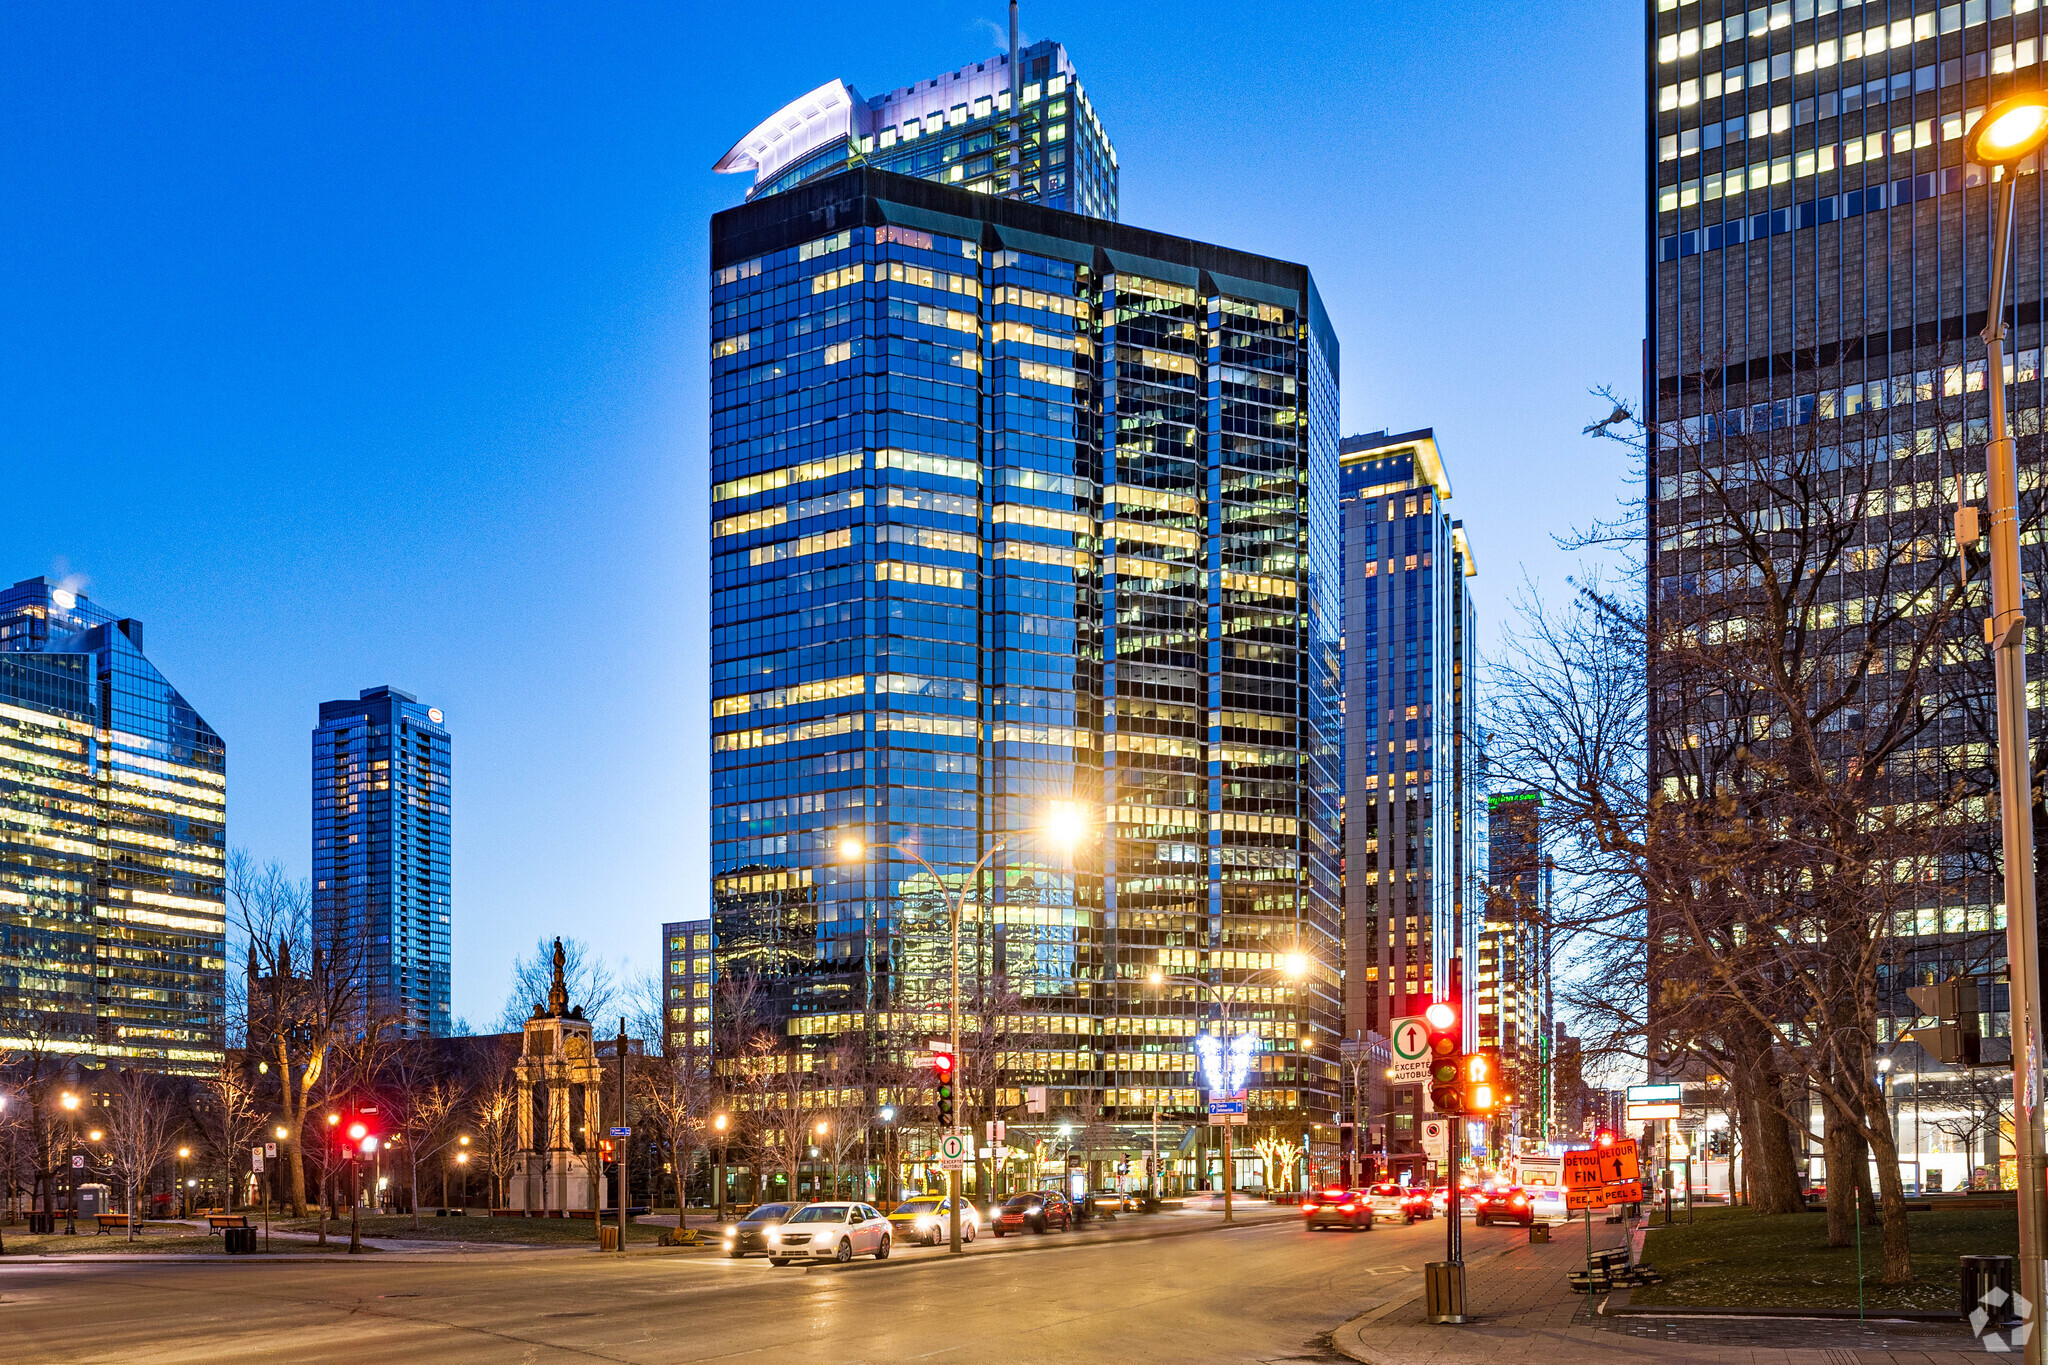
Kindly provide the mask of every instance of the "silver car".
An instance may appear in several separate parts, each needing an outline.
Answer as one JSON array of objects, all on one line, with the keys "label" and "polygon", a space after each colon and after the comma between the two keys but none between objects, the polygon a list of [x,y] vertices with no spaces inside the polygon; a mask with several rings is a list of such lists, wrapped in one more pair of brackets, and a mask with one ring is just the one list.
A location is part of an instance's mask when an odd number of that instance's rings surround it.
[{"label": "silver car", "polygon": [[876,1209],[861,1203],[827,1202],[809,1204],[795,1212],[786,1222],[767,1231],[770,1265],[781,1266],[798,1259],[831,1260],[844,1263],[859,1255],[872,1255],[878,1260],[888,1259],[892,1243],[889,1223]]}]

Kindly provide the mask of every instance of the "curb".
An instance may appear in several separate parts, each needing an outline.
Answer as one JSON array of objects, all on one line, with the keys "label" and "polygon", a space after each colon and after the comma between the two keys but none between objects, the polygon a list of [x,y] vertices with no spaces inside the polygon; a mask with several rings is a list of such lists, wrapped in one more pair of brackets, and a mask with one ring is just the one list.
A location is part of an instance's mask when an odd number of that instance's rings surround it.
[{"label": "curb", "polygon": [[1023,1254],[1115,1245],[1281,1224],[1291,1221],[1284,1217],[1269,1217],[1228,1224],[1217,1223],[1191,1228],[1173,1228],[1089,1241],[1035,1242],[970,1254],[936,1256],[901,1262],[865,1260],[839,1264],[812,1265],[804,1270],[806,1274],[834,1274],[961,1264],[992,1255]]},{"label": "curb", "polygon": [[[1420,1288],[1409,1291],[1399,1291],[1331,1330],[1325,1338],[1331,1349],[1341,1355],[1362,1365],[1390,1365],[1390,1358],[1367,1352],[1362,1343],[1355,1346],[1342,1339],[1348,1334],[1355,1337],[1362,1329],[1422,1300],[1425,1292]],[[1507,1246],[1464,1261],[1468,1268],[1502,1258],[1529,1243],[1511,1243]]]},{"label": "curb", "polygon": [[1670,1319],[1761,1319],[1784,1320],[1952,1323],[1965,1320],[1965,1315],[1953,1310],[1868,1310],[1773,1307],[1692,1306],[1654,1306],[1633,1305],[1630,1301],[1631,1287],[1624,1287],[1613,1292],[1602,1303],[1598,1311],[1601,1316]]}]

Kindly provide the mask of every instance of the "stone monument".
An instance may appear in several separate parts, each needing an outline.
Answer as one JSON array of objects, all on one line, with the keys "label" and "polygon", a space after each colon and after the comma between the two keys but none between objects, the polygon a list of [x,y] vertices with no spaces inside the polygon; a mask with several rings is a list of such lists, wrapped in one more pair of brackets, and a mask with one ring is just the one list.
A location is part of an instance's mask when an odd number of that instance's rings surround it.
[{"label": "stone monument", "polygon": [[511,1207],[546,1217],[607,1208],[597,1142],[604,1132],[602,1066],[592,1048],[592,1026],[570,1002],[564,978],[565,952],[558,937],[553,950],[553,980],[545,1003],[536,1003],[524,1027],[523,1048],[515,1069],[519,1098],[518,1141],[508,1193]]}]

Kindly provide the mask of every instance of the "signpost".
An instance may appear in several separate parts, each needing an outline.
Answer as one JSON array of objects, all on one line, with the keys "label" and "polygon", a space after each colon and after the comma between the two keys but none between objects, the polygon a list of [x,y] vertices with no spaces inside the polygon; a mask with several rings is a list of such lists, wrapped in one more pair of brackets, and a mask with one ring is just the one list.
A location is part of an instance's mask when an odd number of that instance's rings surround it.
[{"label": "signpost", "polygon": [[1630,1122],[1669,1120],[1681,1118],[1681,1087],[1677,1084],[1643,1084],[1628,1087],[1626,1093],[1626,1119]]},{"label": "signpost", "polygon": [[940,1155],[939,1164],[941,1169],[948,1172],[961,1172],[969,1155],[969,1141],[966,1135],[957,1133],[948,1133],[940,1139]]},{"label": "signpost", "polygon": [[1240,1091],[1236,1096],[1225,1098],[1211,1098],[1208,1102],[1209,1123],[1213,1126],[1248,1126],[1245,1095]]},{"label": "signpost", "polygon": [[1423,1121],[1421,1128],[1422,1145],[1426,1156],[1437,1162],[1447,1162],[1450,1137],[1450,1121],[1445,1119],[1428,1119]]},{"label": "signpost", "polygon": [[1391,1040],[1392,1066],[1390,1080],[1395,1084],[1420,1084],[1426,1082],[1429,1074],[1428,1031],[1426,1019],[1422,1016],[1408,1016],[1395,1019],[1392,1024]]},{"label": "signpost", "polygon": [[1591,1296],[1592,1242],[1591,1210],[1641,1202],[1644,1197],[1640,1179],[1638,1144],[1632,1139],[1624,1139],[1602,1147],[1566,1151],[1562,1158],[1567,1211],[1583,1211],[1585,1217],[1588,1289]]}]

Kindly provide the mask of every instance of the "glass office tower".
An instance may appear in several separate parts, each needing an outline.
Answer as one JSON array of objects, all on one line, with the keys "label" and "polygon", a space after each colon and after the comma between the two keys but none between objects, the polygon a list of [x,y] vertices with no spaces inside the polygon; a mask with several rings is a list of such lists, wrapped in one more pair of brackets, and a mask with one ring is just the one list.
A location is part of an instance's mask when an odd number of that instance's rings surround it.
[{"label": "glass office tower", "polygon": [[[1383,432],[1343,438],[1340,457],[1343,546],[1345,757],[1345,1028],[1348,1037],[1371,1031],[1391,1035],[1393,1019],[1417,1015],[1434,999],[1461,999],[1476,951],[1478,875],[1477,760],[1470,682],[1475,628],[1468,578],[1477,572],[1461,525],[1444,510],[1452,491],[1431,429],[1393,435]],[[1375,1112],[1387,1114],[1386,1155],[1414,1155],[1425,1097],[1419,1085],[1374,1095]],[[1468,1046],[1476,1044],[1474,1011],[1464,1010]]]},{"label": "glass office tower", "polygon": [[[946,911],[929,876],[902,856],[848,865],[834,851],[843,835],[916,848],[951,889],[1004,838],[962,932],[969,994],[1003,1017],[1003,1105],[1042,1085],[1049,1114],[1185,1118],[1199,1106],[1192,1037],[1211,1013],[1197,990],[1147,985],[1152,970],[1242,984],[1238,1013],[1265,1037],[1254,1111],[1328,1117],[1334,1100],[1337,1023],[1337,343],[1305,267],[864,168],[758,199],[712,220],[713,894],[719,977],[758,972],[788,1033],[820,1047],[856,1036],[921,1051],[947,987]],[[1100,831],[1072,859],[1031,835],[1053,800],[1081,802]],[[1272,970],[1297,946],[1316,964],[1305,985],[1280,984]]]},{"label": "glass office tower", "polygon": [[1497,1049],[1520,1104],[1507,1117],[1508,1130],[1518,1136],[1548,1136],[1551,1094],[1547,1063],[1552,1033],[1548,920],[1551,870],[1543,853],[1540,792],[1495,793],[1486,798],[1487,895],[1478,934],[1473,990],[1478,1046]]},{"label": "glass office tower", "polygon": [[143,654],[143,623],[107,612],[81,593],[39,577],[0,592],[0,1049],[86,1056],[105,1063],[200,1075],[218,1064],[224,1046],[225,754],[223,742]]},{"label": "glass office tower", "polygon": [[1118,211],[1117,155],[1062,45],[1043,40],[1024,49],[1014,76],[1005,53],[867,100],[837,79],[796,99],[749,131],[713,167],[721,173],[754,172],[750,200],[861,164],[989,194],[1114,220]]},{"label": "glass office tower", "polygon": [[450,737],[441,712],[394,688],[382,686],[362,690],[357,699],[321,702],[313,738],[313,904],[316,944],[345,943],[364,966],[369,1006],[405,1037],[448,1036],[451,1023],[451,948]]}]

